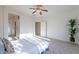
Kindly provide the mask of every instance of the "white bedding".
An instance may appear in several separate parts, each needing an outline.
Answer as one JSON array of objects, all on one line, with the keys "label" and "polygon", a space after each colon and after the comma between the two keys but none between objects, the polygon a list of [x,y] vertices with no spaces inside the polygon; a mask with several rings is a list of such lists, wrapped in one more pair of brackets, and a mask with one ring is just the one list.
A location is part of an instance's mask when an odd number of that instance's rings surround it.
[{"label": "white bedding", "polygon": [[12,43],[16,54],[18,53],[22,53],[21,54],[23,53],[28,54],[35,54],[39,53],[39,51],[36,45],[33,44],[24,39],[18,39],[20,40],[12,41]]},{"label": "white bedding", "polygon": [[47,49],[49,44],[48,41],[40,39],[34,36],[29,37],[27,36],[21,38],[21,37],[20,35],[20,39],[12,41],[11,42],[14,48],[16,54],[19,53],[23,54],[21,53],[29,54],[39,54],[43,52]]}]

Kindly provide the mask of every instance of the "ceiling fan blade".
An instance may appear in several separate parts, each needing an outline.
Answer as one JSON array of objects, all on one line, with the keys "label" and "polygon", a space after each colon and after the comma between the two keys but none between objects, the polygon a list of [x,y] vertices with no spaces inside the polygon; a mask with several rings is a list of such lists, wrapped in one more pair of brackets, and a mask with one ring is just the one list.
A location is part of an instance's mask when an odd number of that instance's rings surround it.
[{"label": "ceiling fan blade", "polygon": [[33,11],[35,12],[32,12],[33,15],[36,11]]},{"label": "ceiling fan blade", "polygon": [[47,12],[49,11],[47,10],[41,10]]},{"label": "ceiling fan blade", "polygon": [[28,8],[31,9],[35,10],[35,8]]}]

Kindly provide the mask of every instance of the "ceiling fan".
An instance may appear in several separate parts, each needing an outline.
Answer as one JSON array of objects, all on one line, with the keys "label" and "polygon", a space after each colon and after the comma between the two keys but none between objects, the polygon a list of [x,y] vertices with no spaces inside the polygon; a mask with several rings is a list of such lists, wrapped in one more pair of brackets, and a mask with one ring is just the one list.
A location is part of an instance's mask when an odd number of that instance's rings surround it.
[{"label": "ceiling fan", "polygon": [[34,10],[32,13],[33,14],[37,12],[39,12],[40,15],[42,15],[42,11],[47,12],[49,11],[47,10],[42,6],[44,5],[36,5],[36,8],[28,8]]}]

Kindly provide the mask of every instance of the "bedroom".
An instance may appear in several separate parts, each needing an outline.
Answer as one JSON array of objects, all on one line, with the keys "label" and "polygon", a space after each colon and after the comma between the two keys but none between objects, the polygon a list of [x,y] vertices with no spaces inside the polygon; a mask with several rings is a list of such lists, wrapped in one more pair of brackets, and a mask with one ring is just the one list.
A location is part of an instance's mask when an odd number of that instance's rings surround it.
[{"label": "bedroom", "polygon": [[[9,18],[10,16],[9,15],[15,16],[14,15],[17,16],[20,19],[18,20],[20,23],[19,23],[19,29],[16,31],[16,30],[13,30],[13,32],[16,32],[19,31],[19,34],[21,34],[20,38],[23,35],[24,38],[24,34],[26,34],[29,37],[31,38],[31,36],[36,34],[41,36],[44,36],[42,38],[44,38],[45,40],[48,40],[48,41],[44,41],[44,45],[46,45],[47,44],[47,46],[49,45],[49,42],[51,39],[57,40],[57,42],[59,41],[60,42],[60,41],[67,42],[67,44],[71,44],[70,46],[69,45],[67,45],[66,47],[64,47],[65,48],[64,51],[62,50],[64,48],[60,46],[58,46],[58,44],[60,44],[61,45],[60,43],[57,43],[55,46],[53,46],[53,48],[56,47],[57,44],[57,46],[58,48],[56,52],[54,51],[55,49],[50,48],[52,49],[52,55],[53,53],[79,53],[79,50],[78,49],[79,49],[79,46],[77,46],[77,48],[75,48],[76,49],[76,51],[72,51],[75,50],[71,48],[71,47],[73,44],[72,43],[69,43],[70,41],[69,41],[68,29],[66,25],[68,24],[68,22],[70,19],[77,19],[77,21],[79,21],[79,16],[78,15],[79,15],[79,6],[76,5],[76,6],[75,5],[67,5],[67,6],[66,5],[63,5],[61,6],[61,5],[44,5],[45,9],[47,9],[48,10],[48,12],[42,12],[42,15],[40,15],[37,11],[35,14],[32,14],[33,10],[29,9],[30,8],[34,7],[35,8],[36,6],[35,5],[21,5],[19,6],[19,5],[9,5],[9,6],[8,5],[5,5],[5,6],[0,6],[0,36],[3,39],[3,38],[6,38],[6,39],[10,37],[7,36],[9,35],[9,30],[8,30],[8,27],[9,27]],[[42,40],[38,40],[41,41],[41,42],[38,42],[37,40],[33,40],[39,43],[34,43],[33,47],[34,46],[34,49],[38,47],[35,47],[35,44],[38,44],[39,45],[41,43],[43,45],[43,41]],[[35,28],[35,24],[38,23],[42,26],[37,25],[36,27],[41,27],[41,31],[40,30],[34,30],[37,29]],[[75,44],[79,44],[79,36],[76,37],[76,39],[75,39]],[[67,46],[69,46],[69,48],[68,49],[71,48],[71,51],[69,50],[68,51],[65,50],[67,48]],[[36,37],[32,37],[32,38],[37,39]],[[33,52],[35,51],[37,52],[37,50],[35,50]],[[18,38],[15,38],[15,39],[18,39]],[[47,38],[50,38],[50,39],[47,39]],[[55,44],[55,41],[54,41],[54,44]],[[44,51],[46,48],[44,48]],[[78,32],[77,35],[79,34]],[[16,36],[18,36],[18,34]],[[46,39],[45,37],[47,37]],[[32,51],[32,50],[29,50]],[[12,39],[10,38],[10,39]],[[22,43],[23,43],[24,41]],[[45,44],[45,43],[47,43]],[[26,47],[24,46],[24,47]],[[41,50],[42,51],[42,49]],[[79,23],[79,22],[78,22]],[[41,23],[41,24],[40,23]],[[12,27],[12,26],[11,26]],[[37,32],[37,33],[36,33]],[[41,37],[40,38],[41,38]],[[42,43],[41,42],[42,42]],[[29,43],[28,43],[29,44]],[[31,45],[30,45],[31,46]],[[76,46],[75,46],[76,47]],[[60,47],[61,47],[61,48]],[[59,50],[58,50],[59,49]],[[65,52],[66,51],[66,52]],[[50,53],[49,54],[50,54]]]}]

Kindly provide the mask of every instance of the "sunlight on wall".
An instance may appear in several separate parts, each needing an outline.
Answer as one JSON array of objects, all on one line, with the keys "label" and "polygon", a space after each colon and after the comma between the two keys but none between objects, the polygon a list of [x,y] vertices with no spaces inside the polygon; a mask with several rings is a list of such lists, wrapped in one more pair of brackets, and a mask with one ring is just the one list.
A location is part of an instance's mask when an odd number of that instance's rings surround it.
[{"label": "sunlight on wall", "polygon": [[28,37],[32,37],[33,35],[33,33],[29,33],[25,34],[20,34],[19,37],[21,39]]}]

